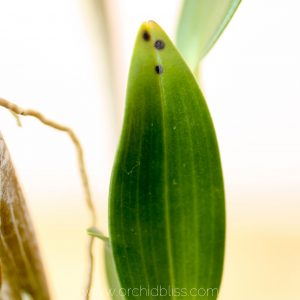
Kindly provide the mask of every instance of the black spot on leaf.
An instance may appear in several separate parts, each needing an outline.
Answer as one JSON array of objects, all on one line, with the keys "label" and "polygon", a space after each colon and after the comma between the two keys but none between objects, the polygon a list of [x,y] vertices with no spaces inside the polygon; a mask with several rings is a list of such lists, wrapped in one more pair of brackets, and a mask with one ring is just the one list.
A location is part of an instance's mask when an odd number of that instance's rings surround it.
[{"label": "black spot on leaf", "polygon": [[164,41],[160,40],[156,40],[154,45],[156,49],[161,50],[165,48],[165,44]]},{"label": "black spot on leaf", "polygon": [[161,65],[157,65],[156,67],[155,65],[155,70],[157,74],[162,74],[163,72],[163,67]]},{"label": "black spot on leaf", "polygon": [[146,41],[149,41],[151,37],[149,33],[146,31],[144,31],[142,37],[143,35],[143,39]]}]

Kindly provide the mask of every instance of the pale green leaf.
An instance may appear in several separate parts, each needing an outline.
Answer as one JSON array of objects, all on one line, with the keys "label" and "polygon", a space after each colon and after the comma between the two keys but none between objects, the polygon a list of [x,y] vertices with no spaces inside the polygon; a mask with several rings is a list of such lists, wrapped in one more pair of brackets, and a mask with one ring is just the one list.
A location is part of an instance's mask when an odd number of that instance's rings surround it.
[{"label": "pale green leaf", "polygon": [[192,70],[195,70],[200,62],[216,42],[224,30],[240,4],[241,0],[185,0],[183,6],[177,32],[176,44],[179,50]]}]

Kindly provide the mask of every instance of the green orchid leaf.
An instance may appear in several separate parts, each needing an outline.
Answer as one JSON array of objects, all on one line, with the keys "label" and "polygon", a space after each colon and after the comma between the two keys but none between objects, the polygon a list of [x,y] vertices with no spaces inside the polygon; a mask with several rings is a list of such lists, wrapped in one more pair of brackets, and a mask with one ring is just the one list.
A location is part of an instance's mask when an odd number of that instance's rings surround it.
[{"label": "green orchid leaf", "polygon": [[158,299],[155,293],[170,299],[216,299],[221,279],[223,264],[225,228],[225,215],[223,181],[217,141],[211,118],[203,96],[193,75],[163,30],[155,23],[151,21],[142,25],[137,37],[131,64],[128,83],[126,107],[123,128],[111,179],[109,211],[109,229],[113,255],[120,284],[126,299]]},{"label": "green orchid leaf", "polygon": [[25,299],[46,300],[50,299],[49,293],[37,243],[24,197],[20,188],[11,159],[2,135],[0,133],[0,259],[2,283],[0,289],[0,299],[20,300]]},{"label": "green orchid leaf", "polygon": [[241,0],[185,0],[183,6],[180,19],[178,26],[176,44],[179,50],[192,70],[195,70],[200,62],[213,46],[216,42],[228,24],[240,4]]}]

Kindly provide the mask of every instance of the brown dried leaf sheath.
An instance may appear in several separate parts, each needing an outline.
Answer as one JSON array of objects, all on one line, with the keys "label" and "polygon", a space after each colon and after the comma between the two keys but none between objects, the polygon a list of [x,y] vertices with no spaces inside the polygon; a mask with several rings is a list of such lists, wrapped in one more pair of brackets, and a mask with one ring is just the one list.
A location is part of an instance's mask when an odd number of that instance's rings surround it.
[{"label": "brown dried leaf sheath", "polygon": [[0,299],[10,300],[21,299],[24,294],[30,295],[33,300],[46,300],[50,298],[45,276],[35,236],[25,201],[17,179],[16,174],[7,148],[1,133],[0,136],[0,244],[1,284]]}]

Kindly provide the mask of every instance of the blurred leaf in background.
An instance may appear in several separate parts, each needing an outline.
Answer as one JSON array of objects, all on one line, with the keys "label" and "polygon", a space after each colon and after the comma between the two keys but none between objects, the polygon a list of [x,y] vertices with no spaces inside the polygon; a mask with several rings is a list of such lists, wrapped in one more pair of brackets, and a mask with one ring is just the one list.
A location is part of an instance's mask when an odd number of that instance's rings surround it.
[{"label": "blurred leaf in background", "polygon": [[[194,77],[167,36],[157,24],[150,21],[142,25],[137,37],[131,64],[128,82],[126,108],[122,134],[112,176],[110,193],[109,226],[113,255],[122,288],[144,288],[153,289],[159,286],[165,289],[185,288],[188,292],[195,288],[212,289],[210,294],[194,297],[196,299],[216,299],[222,275],[225,232],[225,215],[223,181],[217,142],[211,118],[203,96]],[[126,299],[136,299],[133,294],[127,294]],[[142,294],[139,299],[150,298]],[[173,298],[169,291],[167,299]]]},{"label": "blurred leaf in background", "polygon": [[7,300],[21,300],[26,295],[35,300],[48,300],[50,297],[42,264],[37,243],[23,194],[20,188],[10,156],[2,135],[0,133],[0,257],[2,284],[0,294],[0,299]]},{"label": "blurred leaf in background", "polygon": [[195,72],[200,62],[213,46],[216,42],[228,24],[240,4],[241,0],[185,0],[182,9],[180,20],[178,25],[176,41],[176,45],[191,69]]},{"label": "blurred leaf in background", "polygon": [[121,99],[121,73],[122,63],[120,55],[121,44],[119,20],[118,15],[118,4],[116,0],[90,0],[86,1],[83,1],[83,5],[86,6],[88,23],[90,24],[89,28],[92,34],[92,38],[97,54],[95,57],[99,64],[100,74],[104,74],[105,85],[108,93],[108,99],[100,99],[109,103],[108,107],[111,113],[111,126],[115,129],[119,128],[120,117],[121,113],[119,110],[120,104],[123,99]]}]

